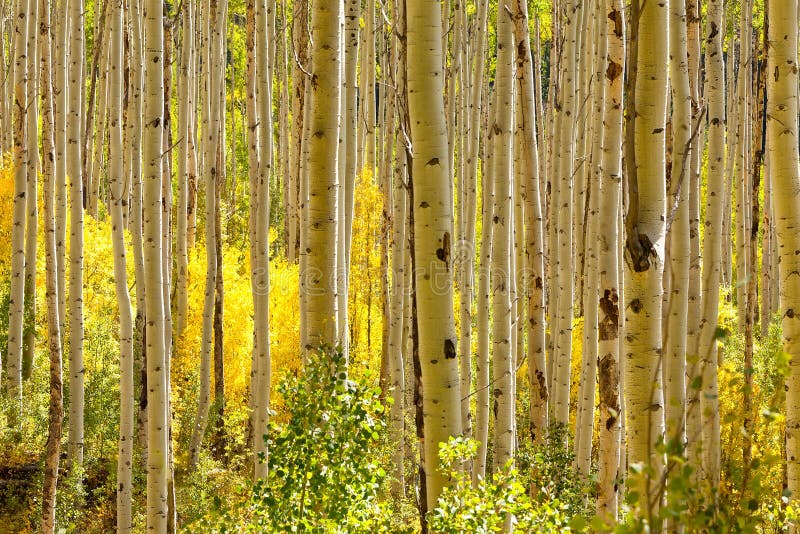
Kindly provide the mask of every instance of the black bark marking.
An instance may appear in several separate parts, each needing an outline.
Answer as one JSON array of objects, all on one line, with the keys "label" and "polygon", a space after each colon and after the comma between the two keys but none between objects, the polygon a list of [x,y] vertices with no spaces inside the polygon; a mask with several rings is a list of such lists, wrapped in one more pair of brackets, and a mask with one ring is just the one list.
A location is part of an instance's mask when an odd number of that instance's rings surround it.
[{"label": "black bark marking", "polygon": [[445,359],[456,359],[456,350],[454,342],[449,338],[444,340],[444,355]]}]

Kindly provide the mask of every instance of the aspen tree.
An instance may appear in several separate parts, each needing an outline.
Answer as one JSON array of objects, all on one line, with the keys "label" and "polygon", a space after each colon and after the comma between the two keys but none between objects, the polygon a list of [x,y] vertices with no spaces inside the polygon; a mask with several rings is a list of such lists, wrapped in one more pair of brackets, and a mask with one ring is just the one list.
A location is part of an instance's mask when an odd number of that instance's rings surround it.
[{"label": "aspen tree", "polygon": [[312,68],[310,129],[308,163],[309,176],[306,230],[303,252],[307,260],[306,268],[301,273],[301,292],[305,293],[307,324],[301,340],[305,350],[309,351],[320,345],[335,346],[338,337],[337,310],[336,247],[337,233],[338,142],[340,85],[341,39],[343,12],[338,2],[329,5],[319,2],[313,6],[312,23]]},{"label": "aspen tree", "polygon": [[211,360],[215,335],[214,328],[215,300],[217,284],[217,278],[220,274],[217,255],[217,218],[219,197],[218,190],[221,177],[221,130],[225,127],[221,122],[221,109],[222,103],[217,90],[222,76],[222,35],[224,24],[223,13],[225,0],[214,2],[209,6],[210,12],[208,43],[208,90],[205,104],[206,108],[203,127],[205,141],[204,156],[206,162],[205,181],[205,206],[206,272],[202,324],[200,366],[200,388],[198,402],[198,408],[189,449],[190,459],[190,466],[194,467],[199,459],[200,450],[206,430],[210,406],[211,386]]},{"label": "aspen tree", "polygon": [[69,415],[68,456],[69,462],[78,465],[83,464],[84,414],[84,378],[83,345],[84,330],[83,317],[83,205],[81,105],[84,87],[84,0],[71,0],[70,16],[71,28],[70,32],[69,99],[68,133],[67,174],[70,180],[70,201],[69,294],[68,309],[70,330],[69,341]]},{"label": "aspen tree", "polygon": [[485,35],[488,13],[488,0],[482,0],[477,6],[475,47],[471,62],[467,61],[463,68],[465,77],[467,81],[461,92],[470,92],[466,99],[468,104],[464,114],[468,135],[464,137],[463,150],[459,155],[462,165],[461,179],[463,183],[464,195],[462,214],[464,231],[459,254],[462,263],[460,285],[461,294],[460,305],[460,327],[461,341],[459,348],[462,400],[461,409],[462,421],[465,431],[472,428],[469,392],[472,386],[471,366],[472,342],[472,314],[473,294],[475,282],[474,268],[476,249],[477,188],[478,159],[481,127],[480,118],[486,43]]},{"label": "aspen tree", "polygon": [[[725,106],[723,48],[723,4],[721,0],[709,0],[704,33],[706,45],[705,93],[708,104],[708,159],[707,191],[716,193],[706,195],[704,248],[702,290],[702,314],[701,318],[698,355],[700,359],[700,380],[691,384],[692,389],[699,390],[699,399],[691,402],[700,404],[688,407],[689,426],[688,443],[688,457],[693,466],[714,485],[719,482],[719,449],[720,443],[717,389],[717,330],[719,295],[722,267],[721,263],[725,197]],[[694,433],[695,429],[702,429],[700,436]],[[694,417],[699,417],[700,421],[691,422]]]},{"label": "aspen tree", "polygon": [[562,6],[564,21],[564,41],[561,57],[561,85],[560,90],[561,108],[557,116],[558,146],[558,163],[556,191],[551,208],[551,215],[558,218],[552,231],[557,231],[557,244],[550,249],[550,254],[555,256],[555,270],[556,282],[552,289],[558,295],[556,305],[551,315],[555,317],[555,336],[553,358],[554,371],[553,408],[555,422],[565,427],[569,424],[570,372],[571,368],[574,270],[572,223],[573,215],[573,181],[575,148],[574,133],[577,85],[576,55],[577,51],[576,39],[580,14],[575,0],[564,0]]},{"label": "aspen tree", "polygon": [[357,115],[358,105],[357,69],[358,57],[360,9],[361,5],[360,0],[345,0],[345,49],[343,82],[346,89],[342,98],[345,98],[344,113],[342,120],[346,150],[344,175],[340,177],[340,183],[343,183],[345,203],[344,235],[345,255],[344,263],[348,268],[348,273],[342,277],[345,288],[349,287],[349,270],[355,191],[356,174],[362,170],[357,168],[358,152],[358,119]]},{"label": "aspen tree", "polygon": [[5,390],[8,397],[15,400],[9,414],[10,424],[14,424],[16,414],[21,410],[22,394],[22,355],[24,310],[25,250],[25,234],[28,159],[27,126],[26,114],[27,106],[27,98],[26,87],[28,74],[27,69],[26,45],[28,6],[27,0],[17,0],[15,5],[14,46],[15,59],[14,70],[14,180],[13,225],[11,235],[11,278],[9,296],[9,317],[8,342],[6,356],[6,377]]},{"label": "aspen tree", "polygon": [[[659,366],[661,347],[661,309],[666,207],[665,172],[666,83],[668,35],[668,5],[634,1],[631,5],[631,70],[628,77],[629,88],[626,161],[629,184],[629,206],[626,221],[625,266],[625,377],[626,427],[629,465],[649,466],[649,470],[632,486],[646,503],[653,502],[654,482],[660,477],[663,461],[655,447],[663,432],[663,402]],[[650,505],[645,512],[650,518],[653,511]]]},{"label": "aspen tree", "polygon": [[65,321],[66,291],[66,263],[67,195],[67,171],[66,166],[67,144],[67,68],[68,64],[67,53],[70,40],[69,35],[70,22],[67,16],[70,7],[69,0],[56,0],[53,13],[56,17],[53,44],[55,48],[53,65],[53,88],[55,155],[56,161],[55,194],[54,198],[55,208],[56,254],[59,319]]},{"label": "aspen tree", "polygon": [[[42,531],[49,534],[55,532],[56,494],[59,470],[63,415],[61,323],[59,314],[55,214],[55,196],[56,166],[54,131],[50,4],[50,0],[39,0],[39,41],[41,65],[40,90],[42,109],[42,146],[43,150],[42,167],[44,180],[42,188],[46,271],[46,292],[45,296],[47,312],[50,390],[48,436],[45,455],[45,468],[42,501]],[[0,56],[0,62],[5,60]]]},{"label": "aspen tree", "polygon": [[511,348],[511,333],[512,325],[510,291],[512,274],[511,259],[512,215],[511,206],[513,175],[511,163],[513,146],[512,125],[514,95],[513,86],[513,27],[510,13],[502,8],[497,16],[497,66],[495,84],[495,103],[492,123],[494,202],[492,217],[493,233],[492,264],[492,309],[493,315],[492,340],[493,377],[495,429],[494,434],[494,465],[497,470],[513,457],[514,439],[513,423],[514,413],[513,381],[515,376]]},{"label": "aspen tree", "polygon": [[188,309],[188,242],[187,238],[189,193],[189,162],[194,146],[191,142],[192,133],[190,120],[195,103],[191,96],[190,86],[194,83],[194,45],[193,41],[194,29],[192,12],[193,8],[191,1],[182,6],[182,45],[180,57],[178,87],[178,126],[180,149],[178,160],[178,173],[176,228],[176,254],[177,258],[176,295],[175,331],[178,336],[182,333],[186,325],[186,317]]},{"label": "aspen tree", "polygon": [[37,102],[39,72],[37,44],[38,0],[28,0],[27,35],[27,100],[28,104],[26,112],[27,130],[27,182],[26,205],[27,210],[25,248],[24,318],[23,349],[21,367],[22,379],[26,381],[31,377],[36,341],[35,329],[36,307],[36,279],[39,224],[38,219],[38,168],[39,164],[38,139],[38,126],[39,118]]},{"label": "aspen tree", "polygon": [[359,90],[359,108],[361,112],[361,122],[363,129],[358,156],[357,172],[361,172],[367,167],[371,173],[375,170],[375,156],[376,150],[375,131],[376,127],[375,88],[375,65],[376,61],[375,30],[375,5],[374,0],[364,0],[364,10],[361,16],[364,25],[361,42],[360,57],[361,61]]},{"label": "aspen tree", "polygon": [[161,199],[162,191],[162,143],[164,103],[163,84],[163,44],[162,3],[155,0],[145,0],[143,4],[144,26],[144,79],[143,123],[145,127],[142,146],[145,175],[143,182],[143,242],[145,281],[147,378],[147,530],[166,533],[168,520],[168,494],[167,483],[169,472],[168,460],[169,454],[167,409],[168,403],[168,377],[166,373],[165,321],[163,283],[162,224],[169,224],[162,221]]},{"label": "aspen tree", "polygon": [[[308,147],[304,146],[303,142],[307,128],[305,121],[307,75],[304,70],[308,68],[308,0],[299,0],[292,3],[292,36],[295,59],[292,75],[292,81],[294,86],[292,106],[292,128],[293,132],[292,147],[292,164],[290,178],[290,187],[289,202],[287,206],[287,216],[289,220],[289,242],[287,258],[293,262],[298,261],[301,226],[301,203],[303,196],[303,181],[304,156]],[[304,298],[301,293],[301,304]]]},{"label": "aspen tree", "polygon": [[621,231],[618,214],[621,202],[622,164],[623,74],[625,58],[625,24],[622,0],[606,0],[602,6],[605,12],[607,51],[605,61],[602,144],[602,179],[599,217],[603,222],[604,231],[598,231],[599,294],[598,335],[599,409],[600,414],[599,437],[599,460],[597,514],[610,523],[616,522],[619,494],[617,481],[620,473],[620,423],[622,419],[620,400],[620,347],[621,321],[619,305],[621,293],[619,282],[619,249],[621,242]]},{"label": "aspen tree", "polygon": [[[475,438],[478,442],[478,454],[473,466],[472,478],[474,483],[486,475],[487,452],[489,436],[490,384],[489,314],[490,300],[493,224],[490,224],[494,202],[494,188],[491,155],[491,139],[492,131],[488,126],[488,120],[493,106],[489,99],[488,76],[482,88],[483,97],[487,102],[484,123],[482,130],[484,134],[484,156],[482,161],[481,184],[482,193],[481,212],[482,227],[479,266],[479,277],[477,301],[477,316],[476,402]],[[478,59],[481,70],[485,68],[484,62]]]},{"label": "aspen tree", "polygon": [[602,136],[598,134],[603,122],[603,103],[605,86],[599,83],[603,78],[606,55],[606,44],[605,27],[599,23],[599,6],[595,1],[585,8],[593,14],[589,17],[594,45],[594,53],[590,61],[594,66],[587,98],[591,96],[590,115],[587,122],[588,135],[585,159],[583,164],[586,169],[587,208],[584,223],[585,250],[584,281],[582,285],[583,312],[584,316],[582,358],[575,433],[575,464],[581,474],[588,475],[591,467],[595,415],[595,399],[597,376],[598,344],[599,271],[598,258],[599,211],[600,207],[602,165],[600,159],[600,141]]},{"label": "aspen tree", "polygon": [[800,187],[800,169],[798,165],[797,125],[798,101],[797,83],[798,41],[796,19],[784,14],[797,12],[796,0],[781,2],[770,0],[767,4],[768,27],[767,44],[768,57],[767,116],[767,146],[770,153],[769,168],[771,175],[779,251],[780,301],[783,349],[789,360],[789,371],[786,380],[786,438],[787,486],[795,502],[800,491],[800,401],[800,348],[798,344],[800,324],[800,316],[795,310],[800,309],[800,279],[796,274],[800,269],[800,257],[794,252],[800,248],[800,236],[797,231],[799,210],[797,192]]},{"label": "aspen tree", "polygon": [[539,167],[539,146],[537,140],[537,114],[535,98],[535,85],[534,64],[530,45],[529,20],[527,4],[521,0],[516,0],[514,7],[514,23],[516,59],[516,80],[522,119],[519,128],[521,135],[526,195],[525,202],[525,239],[527,302],[527,354],[531,404],[529,416],[529,429],[534,443],[542,443],[547,423],[547,408],[548,390],[546,380],[545,341],[543,239]]},{"label": "aspen tree", "polygon": [[424,456],[427,502],[434,504],[446,482],[444,475],[437,469],[439,444],[461,433],[459,377],[453,309],[451,235],[453,225],[452,200],[447,163],[448,148],[443,96],[441,32],[442,14],[440,4],[419,0],[407,0],[407,53],[410,60],[407,67],[409,114],[413,144],[413,197],[415,274],[419,337],[419,357],[424,388],[423,411],[425,431]]},{"label": "aspen tree", "polygon": [[[256,21],[256,45],[259,64],[257,71],[258,84],[257,99],[259,123],[259,164],[258,168],[256,238],[257,248],[256,252],[257,268],[255,303],[254,302],[257,348],[256,362],[257,374],[255,400],[254,404],[256,437],[254,454],[256,463],[260,455],[268,453],[263,437],[266,433],[269,414],[271,367],[270,354],[269,315],[269,291],[270,287],[269,270],[270,173],[271,169],[273,129],[272,110],[272,73],[269,62],[263,60],[268,54],[269,45],[268,41],[271,30],[268,19],[270,12],[274,11],[274,2],[267,0],[257,0],[255,13]],[[255,467],[256,476],[266,477],[266,463],[257,463]]]},{"label": "aspen tree", "polygon": [[[686,367],[686,387],[685,430],[687,457],[698,449],[689,442],[699,439],[701,433],[700,392],[702,385],[699,350],[701,315],[702,317],[702,257],[700,247],[700,222],[701,174],[705,121],[703,115],[707,112],[701,102],[702,83],[700,65],[701,56],[699,0],[686,0],[687,31],[687,46],[690,94],[692,101],[692,117],[691,122],[698,131],[693,132],[690,147],[691,158],[687,174],[689,190],[689,229],[690,247],[687,326]],[[696,457],[688,460],[696,468],[701,464]],[[693,476],[699,473],[695,468]]]},{"label": "aspen tree", "polygon": [[[392,206],[391,263],[392,286],[391,291],[391,320],[388,343],[388,349],[390,361],[390,389],[394,402],[391,407],[391,440],[395,448],[393,453],[394,473],[392,485],[392,493],[395,498],[402,498],[405,493],[405,438],[405,400],[406,384],[404,372],[403,332],[404,326],[404,309],[407,305],[404,299],[406,274],[405,253],[405,231],[407,206],[406,195],[406,153],[402,146],[402,128],[396,128],[394,132],[397,159],[388,178],[392,179],[391,202]],[[393,8],[399,27],[393,35],[392,40],[393,67],[391,72],[395,88],[392,97],[400,104],[400,100],[405,91],[404,76],[399,71],[400,37],[405,33],[404,14],[400,12],[402,0],[394,2]],[[392,143],[387,143],[391,151]]]},{"label": "aspen tree", "polygon": [[663,368],[664,372],[666,439],[675,441],[676,446],[684,443],[685,424],[686,392],[685,382],[686,368],[688,297],[690,261],[690,230],[689,209],[691,182],[691,99],[689,76],[687,42],[686,5],[685,0],[671,0],[669,8],[670,83],[672,91],[672,154],[668,208],[668,217],[674,213],[668,237],[670,241],[669,256],[670,290],[665,331]]},{"label": "aspen tree", "polygon": [[771,185],[768,172],[764,172],[764,196],[762,247],[761,298],[761,307],[760,311],[761,325],[761,334],[763,338],[768,335],[769,329],[775,309],[775,304],[772,298],[773,286],[773,271],[774,267],[772,261],[774,244],[772,226],[772,216]]},{"label": "aspen tree", "polygon": [[125,195],[122,135],[122,23],[123,9],[121,0],[114,0],[109,13],[110,18],[109,39],[110,50],[109,73],[109,131],[110,193],[112,228],[112,243],[114,250],[114,274],[116,294],[120,320],[120,427],[117,469],[117,528],[119,532],[129,532],[132,527],[132,513],[131,509],[132,483],[134,404],[133,369],[133,323],[126,269],[126,254],[124,238],[123,207],[122,202]]}]

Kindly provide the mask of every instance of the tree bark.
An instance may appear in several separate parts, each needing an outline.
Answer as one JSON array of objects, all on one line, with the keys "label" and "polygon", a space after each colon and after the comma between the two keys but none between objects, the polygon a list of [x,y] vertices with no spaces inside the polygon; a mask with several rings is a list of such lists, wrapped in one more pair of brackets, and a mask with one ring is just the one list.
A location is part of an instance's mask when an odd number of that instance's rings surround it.
[{"label": "tree bark", "polygon": [[438,469],[439,444],[461,433],[459,374],[453,309],[451,235],[453,220],[449,171],[447,167],[448,147],[443,95],[441,32],[442,15],[440,4],[419,0],[407,0],[407,55],[412,59],[407,66],[409,111],[413,144],[414,232],[415,272],[419,335],[419,356],[424,389],[423,412],[425,431],[425,466],[428,504],[436,503],[447,480]]}]

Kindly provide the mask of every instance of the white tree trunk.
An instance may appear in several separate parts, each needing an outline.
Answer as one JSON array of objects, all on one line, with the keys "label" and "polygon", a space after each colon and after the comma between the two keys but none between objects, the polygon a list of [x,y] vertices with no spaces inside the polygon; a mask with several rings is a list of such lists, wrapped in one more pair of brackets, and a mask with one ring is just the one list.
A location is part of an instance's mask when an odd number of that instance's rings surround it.
[{"label": "white tree trunk", "polygon": [[423,410],[425,431],[424,458],[428,504],[436,503],[446,480],[438,468],[439,444],[461,433],[459,372],[456,348],[452,287],[452,238],[453,218],[449,171],[447,167],[448,148],[443,95],[441,29],[442,18],[440,5],[422,0],[408,0],[407,5],[407,52],[409,60],[407,70],[409,113],[413,146],[413,197],[415,274],[419,335],[419,353],[424,391]]}]

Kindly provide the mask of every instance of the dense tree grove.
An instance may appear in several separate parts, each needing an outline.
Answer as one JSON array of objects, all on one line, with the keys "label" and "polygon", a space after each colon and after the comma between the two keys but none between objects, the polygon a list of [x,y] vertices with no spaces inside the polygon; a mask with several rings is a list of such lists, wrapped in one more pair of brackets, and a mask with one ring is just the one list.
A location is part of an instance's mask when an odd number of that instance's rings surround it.
[{"label": "dense tree grove", "polygon": [[7,532],[596,532],[800,532],[800,88],[798,76],[800,9],[797,0],[184,0],[0,0],[0,531]]}]

